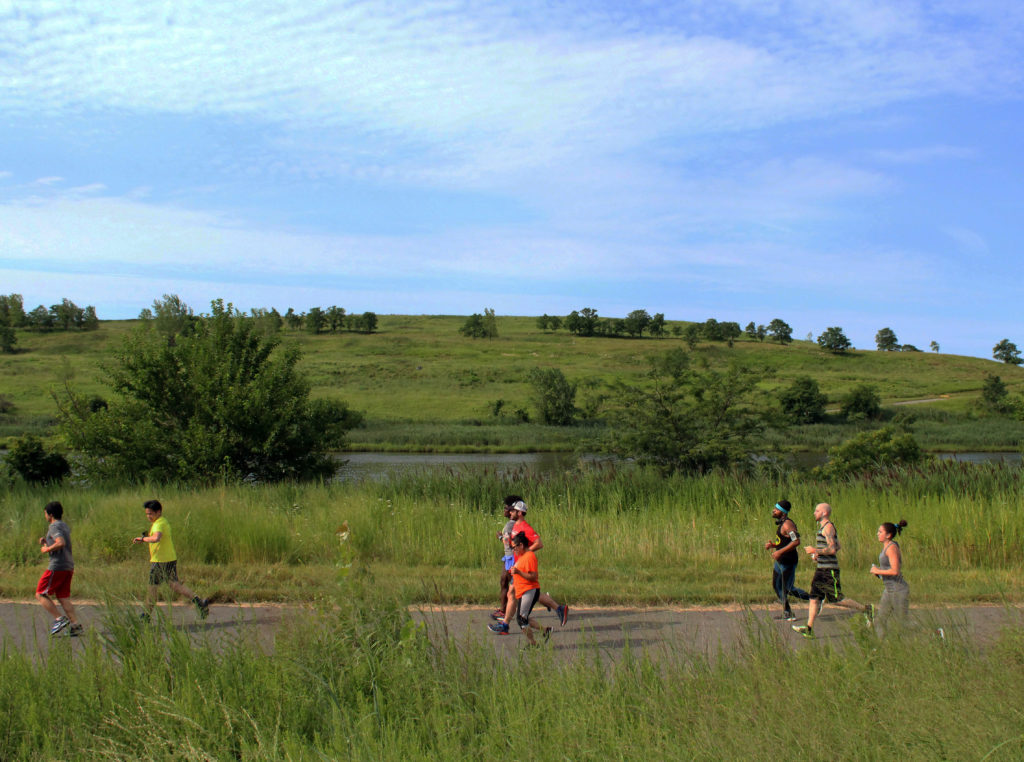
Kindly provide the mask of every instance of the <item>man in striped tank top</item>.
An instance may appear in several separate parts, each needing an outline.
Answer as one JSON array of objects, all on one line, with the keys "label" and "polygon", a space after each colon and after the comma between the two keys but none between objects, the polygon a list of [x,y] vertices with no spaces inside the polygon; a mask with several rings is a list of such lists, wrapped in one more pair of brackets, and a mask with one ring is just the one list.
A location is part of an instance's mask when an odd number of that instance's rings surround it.
[{"label": "man in striped tank top", "polygon": [[870,625],[871,608],[842,595],[837,553],[841,547],[835,527],[831,519],[831,505],[822,502],[816,506],[813,514],[818,526],[814,548],[809,546],[804,549],[817,564],[811,586],[807,625],[793,625],[793,630],[808,638],[814,638],[814,622],[825,601],[866,614]]}]

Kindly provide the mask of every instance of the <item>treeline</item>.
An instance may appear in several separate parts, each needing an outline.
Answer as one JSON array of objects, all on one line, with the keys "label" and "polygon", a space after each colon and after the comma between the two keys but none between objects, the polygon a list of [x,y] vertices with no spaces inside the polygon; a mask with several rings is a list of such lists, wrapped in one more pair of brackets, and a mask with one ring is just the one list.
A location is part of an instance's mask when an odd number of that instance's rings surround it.
[{"label": "treeline", "polygon": [[24,308],[23,296],[19,294],[0,295],[0,351],[9,353],[15,351],[17,340],[15,329],[20,328],[40,332],[49,332],[57,330],[96,330],[99,326],[99,320],[94,306],[80,307],[70,300],[65,298],[60,303],[47,307],[40,305],[27,313]]},{"label": "treeline", "polygon": [[583,337],[599,336],[640,338],[645,334],[659,338],[668,334],[682,338],[692,345],[700,341],[725,342],[731,344],[745,333],[752,339],[764,341],[767,337],[782,344],[792,343],[792,328],[781,319],[774,319],[766,326],[750,322],[744,330],[735,321],[719,321],[712,317],[702,323],[676,324],[669,327],[663,313],[650,314],[646,309],[633,310],[625,318],[601,318],[596,309],[588,308],[573,311],[564,318],[545,314],[537,318],[537,328],[546,331],[556,331],[564,327],[571,334]]},{"label": "treeline", "polygon": [[[351,332],[371,333],[377,329],[378,320],[376,313],[348,314],[344,308],[336,306],[326,308],[314,307],[307,312],[297,313],[292,307],[282,316],[276,308],[253,308],[249,314],[257,330],[264,335],[277,332],[285,326],[292,330],[304,330],[315,335],[328,332],[334,333],[343,330]],[[162,299],[154,301],[152,308],[142,309],[139,320],[155,322],[158,329],[166,333],[181,332],[184,326],[196,319],[191,309],[176,295],[165,295]],[[223,300],[215,300],[214,304],[223,307]]]},{"label": "treeline", "polygon": [[[372,334],[377,328],[378,320],[376,313],[368,311],[360,314],[348,314],[344,308],[337,306],[331,306],[326,308],[314,307],[307,312],[297,313],[290,307],[283,317],[283,321],[291,330],[298,330],[303,329],[310,333],[315,335],[328,332],[333,333],[340,331],[345,331]],[[277,310],[271,310],[275,315]]]}]

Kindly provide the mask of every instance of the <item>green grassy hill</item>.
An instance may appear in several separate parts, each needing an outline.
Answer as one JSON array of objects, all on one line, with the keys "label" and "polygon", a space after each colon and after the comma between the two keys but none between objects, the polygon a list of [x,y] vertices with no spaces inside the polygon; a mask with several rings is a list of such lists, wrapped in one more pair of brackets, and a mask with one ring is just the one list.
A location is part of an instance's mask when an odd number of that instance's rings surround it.
[{"label": "green grassy hill", "polygon": [[[516,408],[531,412],[530,389],[524,376],[533,367],[556,367],[579,386],[578,404],[599,393],[604,382],[637,377],[646,371],[650,357],[686,343],[677,338],[579,338],[564,332],[541,332],[534,317],[498,317],[499,338],[491,340],[471,340],[457,333],[466,317],[381,315],[376,334],[345,333],[313,335],[285,330],[282,341],[299,345],[315,395],[341,398],[366,414],[368,427],[351,435],[353,446],[398,449],[479,449],[518,450],[571,448],[582,432],[534,425],[514,425]],[[811,375],[833,402],[858,383],[874,384],[886,405],[909,400],[941,398],[940,402],[914,406],[915,413],[928,419],[927,407],[961,415],[973,409],[986,374],[998,374],[1014,394],[1024,390],[1024,369],[977,358],[930,353],[883,352],[856,350],[835,356],[804,340],[785,346],[742,338],[731,348],[722,343],[700,344],[694,351],[717,365],[733,360],[772,368],[763,385],[767,391],[786,385],[796,376]],[[13,436],[27,431],[44,432],[52,425],[55,406],[50,391],[60,389],[66,377],[80,393],[108,395],[102,383],[102,365],[135,321],[109,321],[89,333],[18,333],[18,353],[0,358],[0,393],[15,405],[14,414],[0,415],[0,436]],[[972,443],[947,442],[947,446],[998,449],[1024,441],[1024,424],[1003,422],[999,432]],[[500,399],[504,417],[492,414]]]}]

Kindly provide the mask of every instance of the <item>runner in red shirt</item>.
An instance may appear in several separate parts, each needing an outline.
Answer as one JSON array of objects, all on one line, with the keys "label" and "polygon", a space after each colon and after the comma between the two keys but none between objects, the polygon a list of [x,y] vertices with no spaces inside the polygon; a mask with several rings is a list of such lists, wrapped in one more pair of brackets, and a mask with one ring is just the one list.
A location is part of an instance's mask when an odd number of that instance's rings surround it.
[{"label": "runner in red shirt", "polygon": [[[524,501],[520,500],[510,505],[510,518],[515,522],[512,532],[513,538],[521,533],[525,535],[529,543],[527,550],[535,553],[543,547],[543,543],[539,535],[525,519],[527,507]],[[504,618],[490,625],[489,629],[496,633],[503,634],[508,634],[508,626],[516,609],[516,603],[514,592],[510,590],[506,606]],[[570,607],[558,603],[547,593],[541,592],[538,597],[538,601],[547,608],[555,612],[562,626],[567,622]]]}]

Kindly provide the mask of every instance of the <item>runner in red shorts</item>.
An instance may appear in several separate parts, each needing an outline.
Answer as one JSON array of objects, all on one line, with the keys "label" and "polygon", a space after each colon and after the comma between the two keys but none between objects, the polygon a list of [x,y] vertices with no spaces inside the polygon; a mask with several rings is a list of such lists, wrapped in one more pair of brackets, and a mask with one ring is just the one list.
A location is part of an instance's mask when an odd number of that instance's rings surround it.
[{"label": "runner in red shorts", "polygon": [[[51,635],[56,635],[68,627],[70,636],[79,636],[83,629],[77,618],[74,607],[70,600],[72,579],[74,571],[70,529],[63,519],[63,508],[60,502],[54,501],[44,506],[44,514],[48,523],[47,534],[39,539],[40,552],[49,554],[50,558],[47,570],[42,575],[37,586],[36,596],[42,606],[54,619],[50,631]],[[50,596],[56,597],[64,612],[62,616]]]}]

